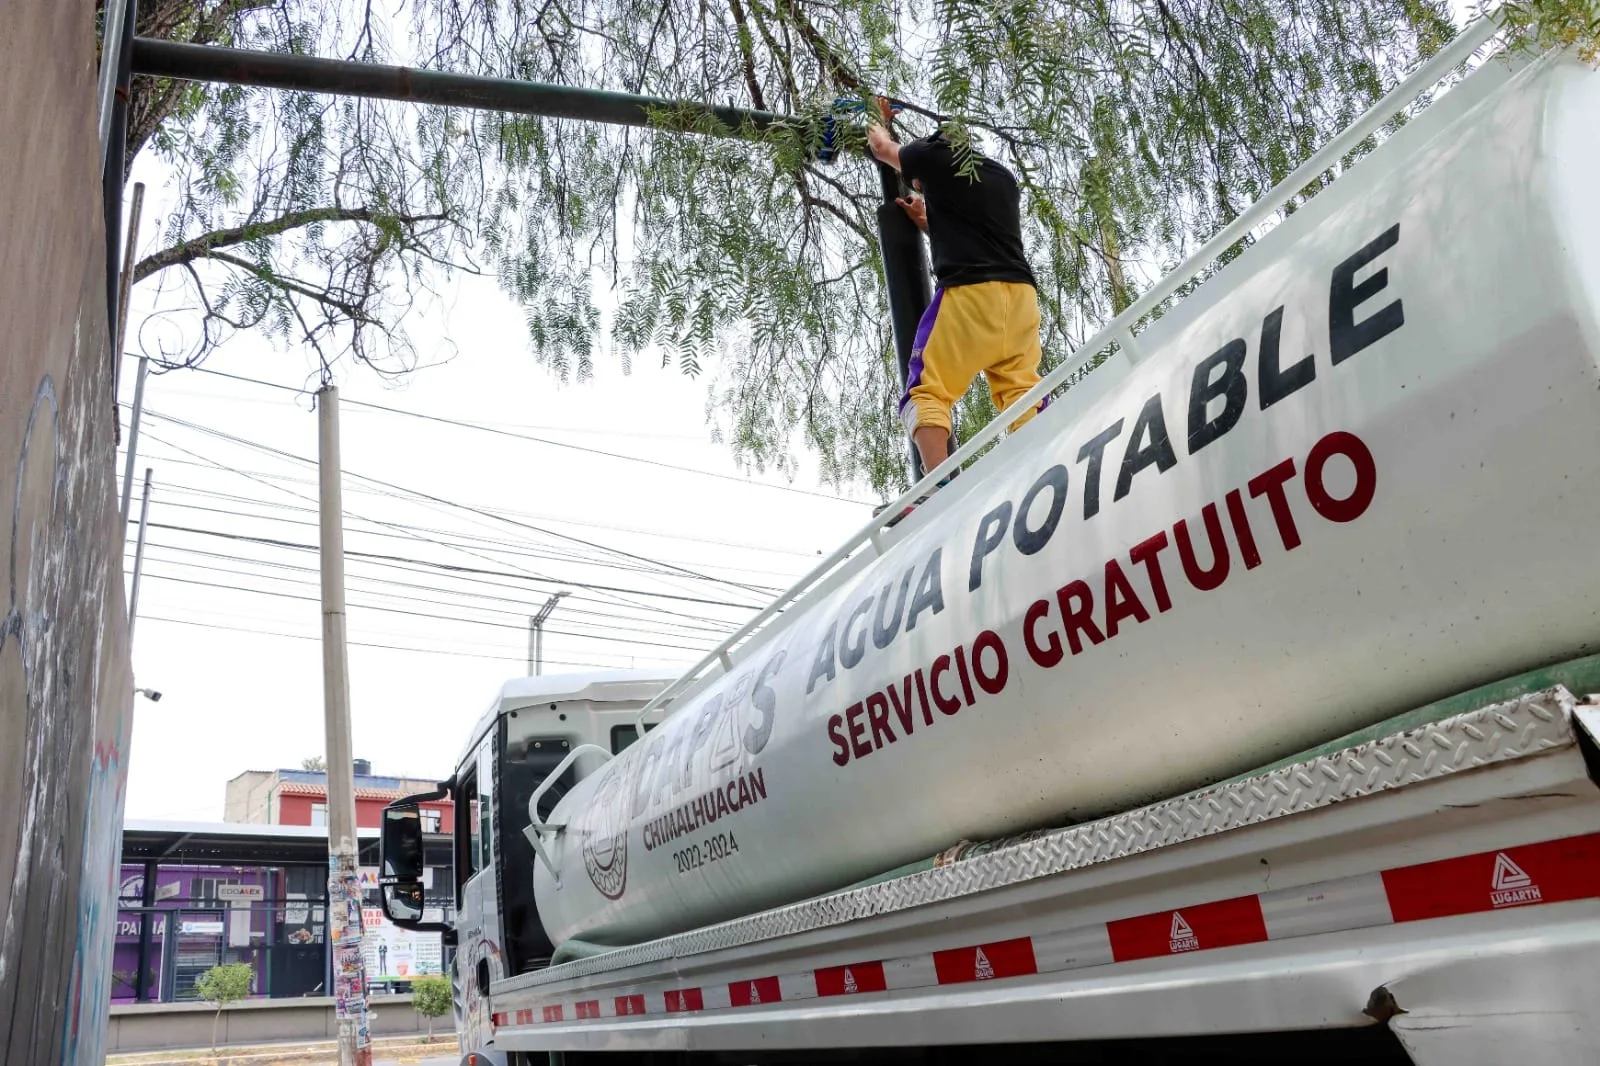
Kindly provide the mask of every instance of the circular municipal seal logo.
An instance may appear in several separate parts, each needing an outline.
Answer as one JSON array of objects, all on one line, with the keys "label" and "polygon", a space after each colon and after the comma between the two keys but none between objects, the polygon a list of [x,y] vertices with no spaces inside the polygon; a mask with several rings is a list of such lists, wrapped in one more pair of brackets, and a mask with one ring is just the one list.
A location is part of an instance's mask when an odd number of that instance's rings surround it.
[{"label": "circular municipal seal logo", "polygon": [[625,793],[621,786],[622,774],[611,773],[597,791],[592,809],[595,813],[593,825],[584,838],[583,855],[586,872],[597,890],[608,899],[618,900],[625,892],[627,869],[627,834]]}]

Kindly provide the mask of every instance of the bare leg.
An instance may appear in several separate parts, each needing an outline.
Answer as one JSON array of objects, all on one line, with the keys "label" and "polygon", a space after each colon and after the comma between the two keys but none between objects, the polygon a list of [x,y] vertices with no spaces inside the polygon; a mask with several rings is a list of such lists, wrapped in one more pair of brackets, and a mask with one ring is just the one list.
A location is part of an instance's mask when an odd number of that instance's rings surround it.
[{"label": "bare leg", "polygon": [[949,431],[937,426],[921,426],[914,429],[913,440],[921,458],[924,472],[931,472],[949,457]]}]

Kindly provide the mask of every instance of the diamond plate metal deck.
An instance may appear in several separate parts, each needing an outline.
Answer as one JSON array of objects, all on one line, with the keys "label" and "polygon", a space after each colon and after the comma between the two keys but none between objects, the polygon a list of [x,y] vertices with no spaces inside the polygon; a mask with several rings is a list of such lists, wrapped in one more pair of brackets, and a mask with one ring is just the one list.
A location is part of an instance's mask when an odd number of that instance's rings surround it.
[{"label": "diamond plate metal deck", "polygon": [[1576,745],[1576,698],[1559,686],[1287,767],[1073,827],[1061,829],[946,866],[773,909],[509,979],[505,990],[536,988],[598,974],[775,939],[953,899],[1099,864],[1417,783]]}]

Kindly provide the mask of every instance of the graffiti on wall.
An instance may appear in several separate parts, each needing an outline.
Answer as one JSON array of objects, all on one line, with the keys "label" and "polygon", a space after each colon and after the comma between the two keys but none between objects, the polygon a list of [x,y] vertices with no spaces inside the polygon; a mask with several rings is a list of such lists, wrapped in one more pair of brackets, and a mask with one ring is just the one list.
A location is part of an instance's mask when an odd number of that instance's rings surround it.
[{"label": "graffiti on wall", "polygon": [[92,0],[28,0],[7,6],[6,33],[0,40],[0,96],[29,104],[0,110],[0,324],[0,736],[0,1041],[8,1066],[99,1064],[103,1059],[116,914],[117,851],[129,749],[132,688],[121,585],[122,536],[114,497],[115,407],[106,318],[106,271],[99,158],[82,147],[96,142],[94,7]]},{"label": "graffiti on wall", "polygon": [[111,429],[103,406],[89,401],[109,388],[102,350],[75,328],[60,390],[57,374],[47,371],[38,378],[25,411],[0,405],[0,422],[21,417],[20,445],[4,486],[5,515],[3,617],[0,621],[0,712],[7,735],[19,740],[5,769],[13,823],[0,829],[15,845],[10,852],[0,952],[0,1012],[13,1061],[74,1064],[102,1062],[116,917],[117,833],[122,817],[131,716],[131,678],[128,674],[120,590],[120,541],[111,504]]}]

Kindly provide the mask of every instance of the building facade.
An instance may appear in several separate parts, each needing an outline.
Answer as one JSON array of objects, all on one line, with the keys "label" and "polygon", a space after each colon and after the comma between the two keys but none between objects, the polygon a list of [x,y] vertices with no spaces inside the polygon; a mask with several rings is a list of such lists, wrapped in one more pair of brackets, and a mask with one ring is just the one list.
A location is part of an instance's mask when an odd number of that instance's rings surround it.
[{"label": "building facade", "polygon": [[[245,962],[253,968],[252,997],[271,998],[326,995],[331,987],[327,927],[328,858],[325,830],[303,827],[209,823],[128,822],[124,825],[110,996],[113,1003],[185,1001],[193,999],[196,978],[214,965]],[[407,991],[411,977],[448,971],[450,960],[438,934],[415,934],[397,928],[382,918],[377,888],[378,841],[375,829],[357,833],[363,892],[364,945],[370,992]],[[454,897],[450,837],[440,834],[425,837],[425,906],[429,917],[447,920],[453,915]]]},{"label": "building facade", "polygon": [[[324,771],[281,769],[244,772],[227,783],[223,823],[129,823],[124,826],[110,995],[114,1003],[192,1000],[196,978],[214,965],[243,962],[254,968],[253,996],[276,998],[328,994],[331,984],[327,935],[327,775]],[[438,934],[415,934],[391,925],[379,906],[377,836],[385,806],[403,797],[435,790],[434,781],[374,775],[365,759],[354,762],[363,903],[364,949],[370,992],[405,991],[410,977],[446,971],[450,962]],[[451,855],[454,809],[449,798],[420,803],[425,843],[425,901],[431,917],[449,921],[455,908]]]},{"label": "building facade", "polygon": [[[223,820],[235,823],[309,826],[327,825],[327,775],[321,770],[278,769],[245,771],[227,783]],[[355,789],[358,829],[378,829],[383,807],[401,798],[434,790],[436,781],[374,775],[367,760],[355,760]],[[453,828],[453,805],[448,798],[419,804],[425,833],[450,833]]]}]

